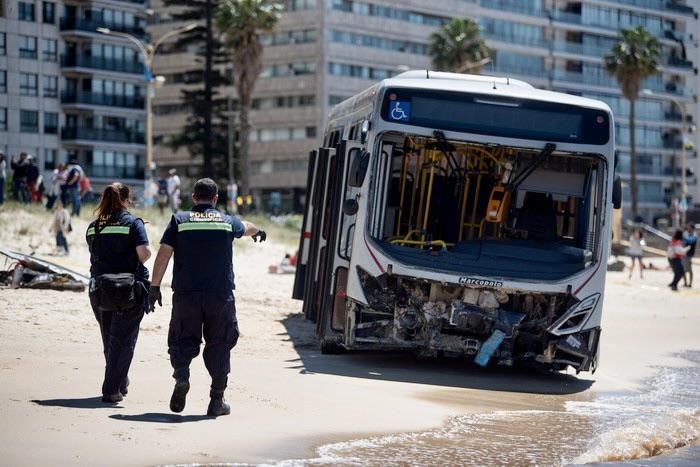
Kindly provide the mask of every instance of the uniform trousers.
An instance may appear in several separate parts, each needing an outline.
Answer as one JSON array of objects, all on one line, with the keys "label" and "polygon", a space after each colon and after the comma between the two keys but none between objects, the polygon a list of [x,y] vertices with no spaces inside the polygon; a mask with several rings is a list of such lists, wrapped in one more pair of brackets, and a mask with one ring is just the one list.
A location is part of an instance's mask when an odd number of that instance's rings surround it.
[{"label": "uniform trousers", "polygon": [[144,306],[140,305],[131,310],[124,312],[106,312],[100,311],[93,307],[93,311],[99,324],[102,337],[103,347],[106,362],[105,373],[102,389],[103,395],[112,395],[118,393],[125,382],[133,359],[135,347],[139,331],[139,327],[144,315]]},{"label": "uniform trousers", "polygon": [[230,372],[230,351],[236,345],[239,335],[234,296],[232,292],[226,293],[218,293],[210,291],[199,291],[197,292],[174,292],[173,297],[173,305],[168,338],[168,344],[171,364],[176,374],[189,367],[192,360],[198,356],[203,337],[205,343],[203,354],[204,363],[211,377],[216,378],[226,377]]}]

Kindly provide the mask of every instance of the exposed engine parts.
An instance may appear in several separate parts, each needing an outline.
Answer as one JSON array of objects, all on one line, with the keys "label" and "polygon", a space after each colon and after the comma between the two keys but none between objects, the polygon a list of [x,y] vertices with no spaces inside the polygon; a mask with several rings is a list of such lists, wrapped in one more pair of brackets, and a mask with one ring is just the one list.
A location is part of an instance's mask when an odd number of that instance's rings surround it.
[{"label": "exposed engine parts", "polygon": [[386,286],[382,287],[379,281],[361,272],[364,289],[368,294],[369,306],[353,304],[356,326],[351,341],[362,342],[365,347],[370,343],[399,345],[406,348],[413,348],[423,355],[436,356],[440,354],[475,358],[488,338],[497,333],[500,338],[497,350],[493,348],[492,361],[504,365],[512,365],[518,362],[538,364],[554,369],[568,365],[583,370],[591,351],[590,342],[591,336],[579,334],[557,337],[546,331],[577,302],[569,294],[535,294],[497,289],[462,287],[432,283],[393,276],[385,278]]}]

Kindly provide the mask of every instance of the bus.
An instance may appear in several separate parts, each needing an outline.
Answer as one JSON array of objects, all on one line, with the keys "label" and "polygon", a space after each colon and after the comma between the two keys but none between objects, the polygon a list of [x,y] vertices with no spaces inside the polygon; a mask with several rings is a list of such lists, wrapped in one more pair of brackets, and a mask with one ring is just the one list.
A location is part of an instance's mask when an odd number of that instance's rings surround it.
[{"label": "bus", "polygon": [[411,351],[426,357],[451,356],[482,365],[531,366],[546,371],[595,371],[598,360],[604,290],[611,237],[612,209],[621,207],[621,184],[615,173],[614,117],[606,103],[578,96],[538,89],[522,81],[508,78],[412,70],[381,81],[330,109],[322,147],[310,153],[306,199],[292,298],[303,300],[303,315],[315,323],[322,353],[338,353],[348,350]]}]

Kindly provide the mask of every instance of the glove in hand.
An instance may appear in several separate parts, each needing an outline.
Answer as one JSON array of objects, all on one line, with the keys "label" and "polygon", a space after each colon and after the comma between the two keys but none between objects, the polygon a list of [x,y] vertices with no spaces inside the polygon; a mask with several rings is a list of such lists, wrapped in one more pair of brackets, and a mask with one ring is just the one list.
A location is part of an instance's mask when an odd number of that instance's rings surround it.
[{"label": "glove in hand", "polygon": [[267,236],[265,231],[261,229],[257,233],[252,236],[253,239],[256,243],[260,238],[260,242],[264,242],[266,240]]},{"label": "glove in hand", "polygon": [[149,292],[148,298],[149,306],[147,312],[151,312],[155,311],[155,305],[156,301],[162,308],[162,297],[160,289],[160,286],[151,286]]}]

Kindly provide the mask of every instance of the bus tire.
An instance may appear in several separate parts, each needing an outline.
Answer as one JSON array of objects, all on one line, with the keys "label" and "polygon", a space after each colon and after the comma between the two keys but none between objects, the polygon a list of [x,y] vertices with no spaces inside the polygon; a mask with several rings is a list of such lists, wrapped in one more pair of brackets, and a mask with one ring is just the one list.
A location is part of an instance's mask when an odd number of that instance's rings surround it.
[{"label": "bus tire", "polygon": [[324,339],[320,343],[321,353],[325,355],[337,355],[343,353],[345,349],[339,344],[336,342]]}]

